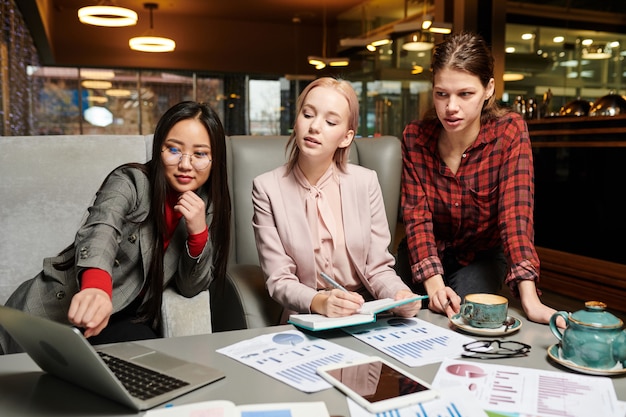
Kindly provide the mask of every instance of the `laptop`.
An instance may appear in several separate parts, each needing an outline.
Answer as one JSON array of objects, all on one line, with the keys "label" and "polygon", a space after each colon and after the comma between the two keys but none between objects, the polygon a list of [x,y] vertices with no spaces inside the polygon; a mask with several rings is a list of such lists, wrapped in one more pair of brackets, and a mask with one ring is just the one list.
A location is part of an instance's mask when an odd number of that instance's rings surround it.
[{"label": "laptop", "polygon": [[136,411],[146,410],[225,377],[224,373],[216,369],[177,358],[132,342],[127,342],[93,347],[77,328],[28,314],[19,310],[0,305],[0,324],[20,345],[25,351],[44,371],[129,407]]}]

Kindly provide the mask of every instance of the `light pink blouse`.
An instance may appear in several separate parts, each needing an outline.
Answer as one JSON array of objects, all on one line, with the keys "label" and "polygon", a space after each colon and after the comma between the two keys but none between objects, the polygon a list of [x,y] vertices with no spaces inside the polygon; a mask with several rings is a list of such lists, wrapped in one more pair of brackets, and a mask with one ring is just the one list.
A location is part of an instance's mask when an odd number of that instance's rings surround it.
[{"label": "light pink blouse", "polygon": [[311,185],[297,164],[294,170],[294,174],[297,182],[300,186],[300,195],[305,203],[307,219],[310,228],[315,260],[317,277],[317,288],[322,289],[330,287],[319,275],[320,272],[325,272],[350,291],[357,291],[363,286],[349,260],[346,247],[342,213],[339,177],[335,174],[336,166],[332,163],[316,185]]}]

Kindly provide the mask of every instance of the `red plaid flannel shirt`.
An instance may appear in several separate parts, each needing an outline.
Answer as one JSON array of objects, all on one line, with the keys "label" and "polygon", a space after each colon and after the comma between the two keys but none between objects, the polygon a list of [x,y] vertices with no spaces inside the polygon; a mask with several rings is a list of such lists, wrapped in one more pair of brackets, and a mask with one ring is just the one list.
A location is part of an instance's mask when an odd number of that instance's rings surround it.
[{"label": "red plaid flannel shirt", "polygon": [[538,280],[539,260],[534,247],[533,209],[534,205],[534,172],[531,143],[525,121],[517,113],[511,113],[482,125],[477,139],[464,153],[456,175],[445,165],[438,152],[437,142],[442,126],[437,119],[410,123],[405,127],[403,145],[402,207],[414,280],[421,281],[437,274],[444,274],[440,259],[445,249],[452,247],[460,264],[467,265],[475,258],[476,253],[502,245],[510,267],[504,282],[517,294],[518,280]]}]

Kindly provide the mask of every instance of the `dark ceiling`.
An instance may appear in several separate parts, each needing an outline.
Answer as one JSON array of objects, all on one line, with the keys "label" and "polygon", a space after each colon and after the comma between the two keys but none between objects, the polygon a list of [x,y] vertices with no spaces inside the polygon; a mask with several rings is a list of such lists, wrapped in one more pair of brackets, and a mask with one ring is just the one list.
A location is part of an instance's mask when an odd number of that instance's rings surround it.
[{"label": "dark ceiling", "polygon": [[[115,0],[113,4],[135,10],[140,15],[136,26],[109,28],[86,25],[79,22],[77,12],[80,7],[99,4],[98,0],[21,0],[17,3],[34,37],[44,65],[95,67],[178,69],[213,72],[232,72],[284,74],[314,73],[306,61],[307,55],[322,55],[324,13],[326,17],[329,40],[335,36],[333,29],[336,16],[361,4],[365,0],[327,0],[327,6],[321,0],[155,0],[159,7],[153,13],[153,32],[175,39],[177,46],[172,53],[148,53],[129,50],[128,39],[145,34],[150,28],[149,13],[142,0]],[[327,54],[334,54],[333,46],[337,42],[328,42]]]},{"label": "dark ceiling", "polygon": [[[129,50],[128,39],[147,33],[150,27],[149,13],[142,0],[16,0],[34,39],[43,65],[106,68],[145,68],[171,70],[186,70],[210,73],[231,72],[257,75],[319,75],[307,62],[308,55],[334,56],[348,51],[337,51],[338,40],[367,32],[371,23],[397,22],[416,13],[421,16],[424,4],[450,4],[453,0],[154,0],[158,7],[153,14],[153,29],[158,34],[173,38],[177,43],[176,51],[168,53],[148,53]],[[593,2],[589,0],[507,0],[506,5],[508,23],[623,33],[626,26],[626,1]],[[133,9],[140,15],[136,26],[109,28],[86,25],[79,22],[77,12],[80,7],[100,4],[106,2]],[[462,27],[466,16],[454,14],[454,26]],[[327,41],[324,49],[324,22],[327,28]],[[508,32],[506,38],[513,39]],[[486,2],[497,0],[476,0]]]}]

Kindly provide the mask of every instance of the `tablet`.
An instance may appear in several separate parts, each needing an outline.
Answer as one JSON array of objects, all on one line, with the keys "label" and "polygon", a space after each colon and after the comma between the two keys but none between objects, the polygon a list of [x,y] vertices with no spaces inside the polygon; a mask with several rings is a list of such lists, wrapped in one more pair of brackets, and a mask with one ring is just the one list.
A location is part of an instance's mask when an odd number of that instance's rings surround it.
[{"label": "tablet", "polygon": [[405,407],[437,398],[439,393],[427,383],[395,366],[379,357],[374,356],[351,361],[321,366],[316,370],[319,375],[371,413],[379,413],[394,409]]}]

